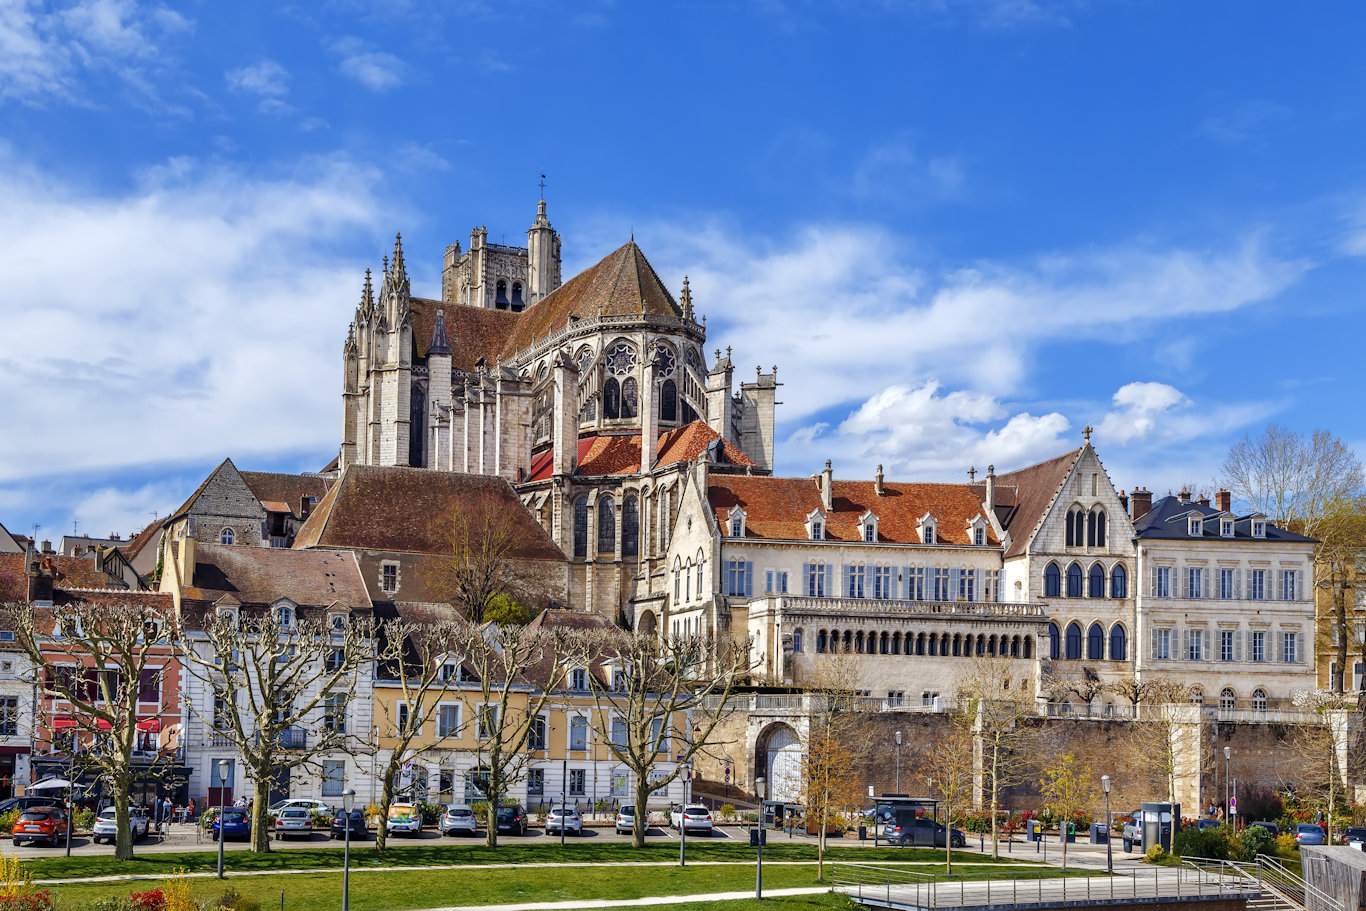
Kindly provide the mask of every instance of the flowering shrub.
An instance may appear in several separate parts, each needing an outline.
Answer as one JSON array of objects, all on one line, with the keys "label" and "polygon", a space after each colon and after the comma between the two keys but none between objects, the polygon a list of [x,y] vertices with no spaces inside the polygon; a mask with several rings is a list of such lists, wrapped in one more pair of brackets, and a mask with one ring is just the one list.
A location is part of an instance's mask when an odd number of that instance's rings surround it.
[{"label": "flowering shrub", "polygon": [[135,892],[130,894],[129,898],[135,908],[139,911],[164,911],[166,903],[165,893],[160,889],[155,889],[144,892]]},{"label": "flowering shrub", "polygon": [[54,911],[55,903],[49,891],[45,890],[35,893],[0,897],[0,911]]},{"label": "flowering shrub", "polygon": [[21,811],[17,808],[0,814],[0,833],[12,833],[13,827],[17,821]]}]

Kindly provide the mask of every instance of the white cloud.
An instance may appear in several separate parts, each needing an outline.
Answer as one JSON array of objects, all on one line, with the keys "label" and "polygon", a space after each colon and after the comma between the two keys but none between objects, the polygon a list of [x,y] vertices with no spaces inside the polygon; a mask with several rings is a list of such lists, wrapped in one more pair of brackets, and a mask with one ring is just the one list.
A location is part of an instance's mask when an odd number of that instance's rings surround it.
[{"label": "white cloud", "polygon": [[328,250],[348,238],[365,237],[380,208],[369,192],[376,175],[341,160],[302,162],[298,176],[260,179],[178,158],[144,174],[135,193],[111,197],[75,189],[0,156],[0,248],[6,249],[8,299],[30,303],[10,308],[0,346],[0,368],[10,384],[0,403],[0,423],[25,429],[0,445],[0,482],[45,475],[253,454],[335,449],[337,402],[336,365],[351,301],[357,298],[359,268]]},{"label": "white cloud", "polygon": [[1112,399],[1113,407],[1095,427],[1097,444],[1112,442],[1122,445],[1141,443],[1147,446],[1184,442],[1204,437],[1216,437],[1270,416],[1279,408],[1276,403],[1254,402],[1210,405],[1198,408],[1187,396],[1173,386],[1158,382],[1131,382],[1118,389]]},{"label": "white cloud", "polygon": [[140,97],[156,100],[155,79],[166,71],[168,59],[162,43],[171,36],[193,31],[193,21],[164,7],[137,3],[133,0],[85,0],[55,11],[36,0],[0,0],[0,99],[36,105],[51,101],[80,101],[83,87],[81,77],[85,72],[111,71]]},{"label": "white cloud", "polygon": [[359,38],[349,37],[332,42],[332,50],[342,56],[338,69],[341,74],[360,83],[374,92],[384,92],[397,87],[403,83],[406,69],[403,63],[395,56],[389,53],[369,50]]},{"label": "white cloud", "polygon": [[127,535],[144,527],[156,516],[164,518],[186,498],[188,492],[174,482],[157,481],[133,487],[103,486],[87,492],[72,506],[71,513],[82,531],[93,536],[104,536],[111,533]]},{"label": "white cloud", "polygon": [[265,113],[287,114],[293,110],[284,100],[289,92],[290,73],[274,60],[264,59],[254,64],[226,71],[225,78],[230,89],[239,93],[258,96],[260,110]]}]

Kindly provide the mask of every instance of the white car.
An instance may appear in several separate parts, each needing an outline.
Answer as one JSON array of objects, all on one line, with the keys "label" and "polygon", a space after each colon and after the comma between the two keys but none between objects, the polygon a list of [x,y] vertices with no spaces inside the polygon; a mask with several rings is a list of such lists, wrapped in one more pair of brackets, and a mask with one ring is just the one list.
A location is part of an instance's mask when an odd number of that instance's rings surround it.
[{"label": "white car", "polygon": [[[117,838],[116,808],[111,806],[101,810],[93,825],[93,842],[97,844],[104,842],[114,843]],[[144,809],[129,806],[129,825],[134,841],[148,836],[151,821]]]},{"label": "white car", "polygon": [[299,798],[280,800],[270,806],[270,814],[278,818],[282,810],[289,808],[299,808],[307,810],[311,813],[320,813],[326,815],[330,818],[334,815],[331,807],[320,800],[308,798]]},{"label": "white car", "polygon": [[634,825],[634,807],[631,805],[623,805],[618,808],[615,824],[615,829],[618,834],[632,834]]},{"label": "white car", "polygon": [[580,815],[575,807],[559,805],[551,808],[545,822],[545,831],[547,835],[563,831],[567,834],[578,836],[582,834],[582,824]]},{"label": "white car", "polygon": [[288,836],[302,836],[306,838],[311,838],[313,829],[310,809],[303,807],[285,807],[280,810],[275,819],[275,831],[278,838],[282,839]]},{"label": "white car", "polygon": [[439,823],[441,832],[443,836],[466,835],[477,835],[478,820],[473,810],[470,806],[462,804],[453,804],[448,806]]},{"label": "white car", "polygon": [[422,815],[420,810],[417,806],[410,804],[392,804],[389,809],[387,824],[387,832],[392,835],[404,834],[413,837],[420,837],[422,829]]},{"label": "white car", "polygon": [[710,809],[702,805],[690,805],[683,807],[676,807],[671,810],[670,824],[672,828],[688,832],[711,835],[713,830],[713,818]]}]

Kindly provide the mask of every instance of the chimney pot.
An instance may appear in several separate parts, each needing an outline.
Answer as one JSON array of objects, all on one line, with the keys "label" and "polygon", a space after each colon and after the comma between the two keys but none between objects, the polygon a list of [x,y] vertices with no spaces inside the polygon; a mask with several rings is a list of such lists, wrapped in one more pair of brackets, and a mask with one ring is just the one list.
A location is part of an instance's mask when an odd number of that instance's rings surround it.
[{"label": "chimney pot", "polygon": [[875,493],[878,496],[884,496],[884,483],[883,466],[879,463],[874,481]]},{"label": "chimney pot", "polygon": [[1152,495],[1150,491],[1145,488],[1136,488],[1130,496],[1130,501],[1132,509],[1132,520],[1137,520],[1151,511],[1152,505]]},{"label": "chimney pot", "polygon": [[820,489],[823,510],[828,514],[832,509],[832,500],[833,474],[831,460],[827,459],[825,463],[825,467],[821,474]]},{"label": "chimney pot", "polygon": [[1191,502],[1191,495],[1187,487],[1183,487],[1178,497],[1181,502]]},{"label": "chimney pot", "polygon": [[1210,507],[1210,501],[1208,496],[1202,494],[1197,500],[1198,505],[1205,507]]},{"label": "chimney pot", "polygon": [[1119,498],[1123,511],[1127,514],[1129,511],[1129,498],[1126,491],[1122,490],[1120,493]]},{"label": "chimney pot", "polygon": [[1232,513],[1231,504],[1231,493],[1227,490],[1222,488],[1215,494],[1215,505],[1218,510],[1228,513]]}]

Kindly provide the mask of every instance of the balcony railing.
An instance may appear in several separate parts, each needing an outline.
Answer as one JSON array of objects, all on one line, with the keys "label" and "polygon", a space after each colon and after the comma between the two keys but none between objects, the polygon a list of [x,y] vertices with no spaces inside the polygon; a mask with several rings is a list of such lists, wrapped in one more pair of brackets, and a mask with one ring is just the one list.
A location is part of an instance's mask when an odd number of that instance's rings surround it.
[{"label": "balcony railing", "polygon": [[774,597],[779,600],[778,609],[786,612],[826,615],[833,613],[846,614],[883,615],[891,617],[952,619],[1045,621],[1048,612],[1042,605],[1016,602],[966,601],[918,601],[845,598],[840,597],[820,598],[802,596],[780,595]]},{"label": "balcony railing", "polygon": [[[803,714],[825,711],[831,698],[838,700],[838,709],[866,713],[893,712],[935,713],[952,710],[954,703],[952,699],[940,698],[937,702],[923,703],[918,696],[911,700],[864,696],[836,697],[808,694],[750,694],[731,697],[726,703],[726,712],[743,712],[749,714]],[[720,696],[710,696],[703,699],[702,708],[708,711],[717,711],[721,704]]]},{"label": "balcony railing", "polygon": [[[305,749],[307,745],[307,733],[303,728],[291,727],[277,732],[274,736],[275,745],[283,749]],[[257,738],[259,744],[261,736],[258,732]]]}]

